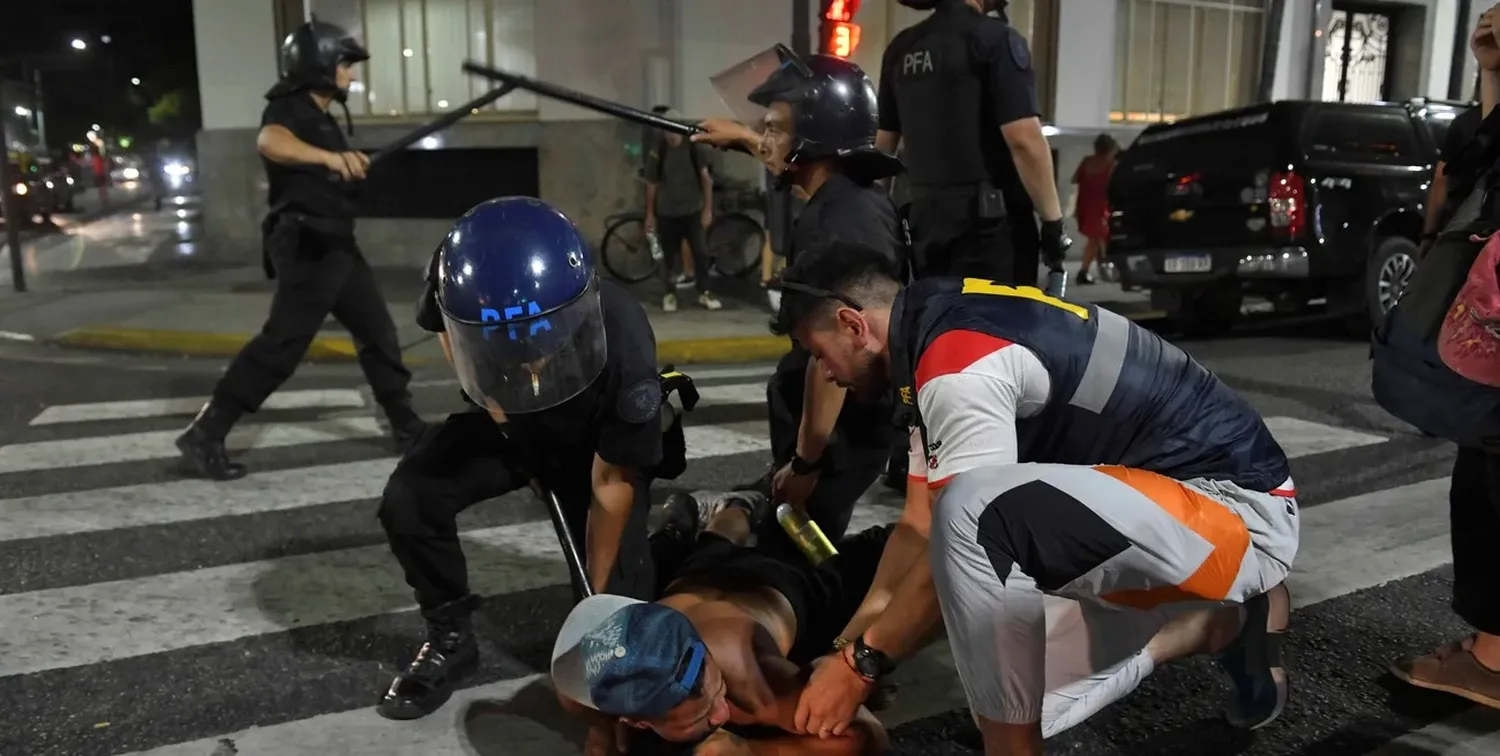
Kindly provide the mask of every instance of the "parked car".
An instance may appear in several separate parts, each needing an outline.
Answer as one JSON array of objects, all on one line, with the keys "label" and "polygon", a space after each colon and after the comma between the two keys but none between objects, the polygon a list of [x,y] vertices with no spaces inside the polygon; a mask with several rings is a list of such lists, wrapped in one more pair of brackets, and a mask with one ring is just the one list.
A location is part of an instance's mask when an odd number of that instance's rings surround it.
[{"label": "parked car", "polygon": [[1207,335],[1227,329],[1238,318],[1246,294],[1269,299],[1279,311],[1298,311],[1320,302],[1363,328],[1387,311],[1414,270],[1428,185],[1440,141],[1453,117],[1474,104],[1418,100],[1405,103],[1361,104],[1284,100],[1149,127],[1122,153],[1110,183],[1110,241],[1107,255],[1127,283],[1150,288],[1153,306],[1169,313],[1184,330]]},{"label": "parked car", "polygon": [[[32,163],[23,174],[19,165],[11,163],[10,170],[12,176],[22,175],[13,188],[19,213],[24,219],[23,224],[28,224],[39,216],[42,223],[50,223],[52,214],[69,211],[72,204],[72,186],[66,182],[66,177],[55,175],[49,166]],[[0,206],[0,217],[4,217],[3,206]]]}]

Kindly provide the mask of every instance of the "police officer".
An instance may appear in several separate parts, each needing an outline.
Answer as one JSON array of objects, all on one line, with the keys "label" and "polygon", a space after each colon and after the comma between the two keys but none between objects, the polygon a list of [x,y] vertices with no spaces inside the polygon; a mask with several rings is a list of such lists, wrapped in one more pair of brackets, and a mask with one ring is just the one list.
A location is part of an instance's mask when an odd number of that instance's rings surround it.
[{"label": "police officer", "polygon": [[[833,56],[815,55],[803,60],[779,44],[713,78],[719,95],[740,120],[709,120],[700,125],[707,131],[692,139],[757,155],[776,177],[776,184],[808,199],[796,220],[788,247],[789,263],[802,251],[832,240],[856,241],[902,261],[906,256],[905,231],[887,194],[876,182],[902,172],[901,162],[874,147],[877,102],[874,85],[858,66]],[[831,540],[844,535],[855,502],[885,470],[892,446],[902,441],[889,425],[890,406],[845,403],[845,391],[829,381],[807,353],[796,345],[779,363],[767,389],[773,460],[770,485],[774,499],[800,505]],[[761,543],[790,543],[772,519],[760,535]]]},{"label": "police officer", "polygon": [[[1004,0],[899,0],[903,6],[934,11],[929,17],[896,35],[884,53],[879,94],[880,129],[876,145],[891,153],[902,143],[911,199],[908,211],[917,276],[938,275],[972,276],[1021,285],[1035,285],[1039,253],[1053,269],[1060,269],[1067,245],[1049,145],[1042,132],[1030,53],[1025,39],[1003,19]],[[1033,217],[1040,214],[1040,237]]]},{"label": "police officer", "polygon": [[351,149],[328,109],[333,102],[343,103],[353,79],[353,66],[370,56],[342,27],[314,20],[298,26],[281,45],[281,80],[268,91],[257,146],[268,177],[270,209],[264,221],[264,263],[277,284],[266,324],[231,363],[204,408],[176,442],[188,467],[212,479],[229,480],[244,476],[245,466],[228,461],[223,441],[242,414],[256,412],[266,398],[290,377],[330,313],[344,325],[359,346],[358,361],[390,423],[399,450],[420,434],[425,425],[411,407],[410,372],[403,364],[395,326],[370,268],[357,247],[354,234],[355,203],[352,183],[364,177],[369,158]]},{"label": "police officer", "polygon": [[486,201],[459,218],[433,257],[427,290],[418,305],[418,323],[438,336],[472,408],[450,416],[423,435],[393,471],[381,498],[379,518],[427,623],[428,642],[385,694],[378,712],[391,719],[413,719],[429,714],[447,700],[457,682],[477,666],[478,650],[470,619],[479,602],[469,585],[455,517],[471,505],[529,486],[556,494],[594,590],[651,599],[654,577],[647,541],[650,478],[677,476],[686,462],[679,419],[663,430],[663,380],[655,367],[655,337],[643,306],[629,293],[597,276],[592,250],[573,222],[539,199],[516,197]]}]

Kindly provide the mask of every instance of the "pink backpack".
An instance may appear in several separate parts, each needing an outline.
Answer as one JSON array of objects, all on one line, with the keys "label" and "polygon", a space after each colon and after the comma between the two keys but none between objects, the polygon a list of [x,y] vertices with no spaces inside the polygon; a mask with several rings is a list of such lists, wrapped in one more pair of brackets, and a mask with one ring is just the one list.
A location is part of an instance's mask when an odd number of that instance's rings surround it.
[{"label": "pink backpack", "polygon": [[[1491,387],[1500,387],[1500,232],[1489,236],[1443,322],[1438,341],[1439,355],[1447,367],[1468,380]],[[1476,242],[1484,239],[1475,236]]]}]

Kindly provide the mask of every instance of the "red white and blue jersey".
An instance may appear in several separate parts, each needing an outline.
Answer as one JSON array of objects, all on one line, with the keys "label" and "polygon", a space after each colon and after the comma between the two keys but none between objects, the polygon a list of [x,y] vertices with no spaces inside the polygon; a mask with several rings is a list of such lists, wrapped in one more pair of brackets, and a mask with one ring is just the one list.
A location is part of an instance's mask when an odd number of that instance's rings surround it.
[{"label": "red white and blue jersey", "polygon": [[1183,480],[1202,478],[1230,481],[1249,490],[1292,495],[1288,460],[1254,408],[1180,349],[1111,311],[1051,298],[1035,288],[1000,286],[985,280],[935,278],[916,282],[899,295],[892,313],[892,371],[899,398],[913,412],[909,473],[936,489],[957,474],[977,467],[1025,462],[1128,466]]}]

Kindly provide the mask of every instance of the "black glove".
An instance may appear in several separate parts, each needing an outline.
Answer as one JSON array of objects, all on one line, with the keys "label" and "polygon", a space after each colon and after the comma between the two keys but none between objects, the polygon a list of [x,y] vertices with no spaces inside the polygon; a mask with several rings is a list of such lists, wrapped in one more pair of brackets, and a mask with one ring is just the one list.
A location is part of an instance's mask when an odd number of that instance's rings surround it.
[{"label": "black glove", "polygon": [[1050,268],[1056,270],[1063,267],[1066,252],[1072,245],[1072,239],[1066,235],[1062,220],[1042,221],[1040,229],[1040,249],[1042,261]]}]

